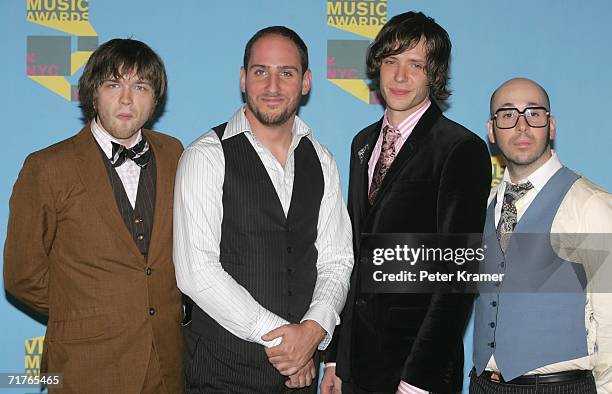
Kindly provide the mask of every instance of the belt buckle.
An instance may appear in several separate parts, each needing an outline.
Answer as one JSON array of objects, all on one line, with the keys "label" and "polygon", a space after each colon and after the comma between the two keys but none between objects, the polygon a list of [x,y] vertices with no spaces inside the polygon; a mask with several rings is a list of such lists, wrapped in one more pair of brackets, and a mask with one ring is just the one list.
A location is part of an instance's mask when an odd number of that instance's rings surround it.
[{"label": "belt buckle", "polygon": [[501,381],[501,376],[499,373],[495,372],[491,372],[490,376],[490,380],[495,383],[499,384]]}]

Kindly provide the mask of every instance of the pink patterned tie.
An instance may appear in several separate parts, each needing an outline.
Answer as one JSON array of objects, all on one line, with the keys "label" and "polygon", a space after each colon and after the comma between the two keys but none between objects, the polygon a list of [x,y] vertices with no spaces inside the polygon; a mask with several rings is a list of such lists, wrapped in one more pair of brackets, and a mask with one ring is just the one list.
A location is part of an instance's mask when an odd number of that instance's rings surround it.
[{"label": "pink patterned tie", "polygon": [[383,137],[380,155],[376,164],[375,167],[369,192],[368,199],[372,206],[380,189],[383,180],[396,155],[395,144],[401,134],[396,130],[392,129],[388,126],[385,126],[382,131]]}]

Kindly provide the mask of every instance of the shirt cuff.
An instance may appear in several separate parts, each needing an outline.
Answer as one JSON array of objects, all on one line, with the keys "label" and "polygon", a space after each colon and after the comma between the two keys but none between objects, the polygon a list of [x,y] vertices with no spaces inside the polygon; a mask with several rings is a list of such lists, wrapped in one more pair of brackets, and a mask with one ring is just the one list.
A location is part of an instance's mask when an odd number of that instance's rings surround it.
[{"label": "shirt cuff", "polygon": [[324,364],[324,368],[330,367],[334,367],[336,366],[336,362],[328,362]]},{"label": "shirt cuff", "polygon": [[429,394],[429,391],[423,390],[414,386],[411,385],[403,381],[400,381],[400,383],[398,387],[398,392],[402,394]]},{"label": "shirt cuff", "polygon": [[261,308],[262,312],[255,325],[250,335],[249,340],[258,343],[267,347],[271,347],[276,346],[282,342],[282,338],[278,337],[271,341],[264,341],[261,337],[271,331],[283,325],[289,324],[289,322],[264,308]]},{"label": "shirt cuff", "polygon": [[339,322],[339,316],[327,306],[316,302],[315,304],[311,305],[309,309],[305,314],[301,320],[300,323],[306,320],[312,320],[316,322],[326,331],[326,335],[319,344],[318,349],[321,350],[325,350],[331,341],[335,327]]}]

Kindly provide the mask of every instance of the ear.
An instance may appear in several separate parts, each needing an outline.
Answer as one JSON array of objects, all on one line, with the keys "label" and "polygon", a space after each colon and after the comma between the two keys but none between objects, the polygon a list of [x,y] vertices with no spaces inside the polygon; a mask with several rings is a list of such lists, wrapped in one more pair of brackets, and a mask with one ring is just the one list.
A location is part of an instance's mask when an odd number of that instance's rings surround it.
[{"label": "ear", "polygon": [[556,119],[554,116],[550,116],[549,123],[550,123],[549,132],[549,137],[551,141],[555,139],[556,135]]},{"label": "ear", "polygon": [[308,69],[304,74],[302,80],[302,95],[307,95],[310,90],[311,86],[312,74],[310,69]]},{"label": "ear", "polygon": [[242,93],[246,93],[246,71],[243,66],[240,69],[240,84]]},{"label": "ear", "polygon": [[493,144],[495,144],[495,137],[493,129],[494,125],[493,124],[493,120],[489,120],[487,123],[487,133],[489,141]]}]

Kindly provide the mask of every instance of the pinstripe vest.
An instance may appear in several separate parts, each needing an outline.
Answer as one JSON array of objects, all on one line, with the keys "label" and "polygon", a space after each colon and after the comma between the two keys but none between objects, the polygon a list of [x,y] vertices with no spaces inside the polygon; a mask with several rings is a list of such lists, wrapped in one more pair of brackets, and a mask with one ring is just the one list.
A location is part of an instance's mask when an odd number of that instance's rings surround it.
[{"label": "pinstripe vest", "polygon": [[108,174],[119,211],[134,241],[146,260],[147,258],[153,223],[156,193],[156,168],[155,157],[151,150],[151,157],[149,163],[143,168],[141,168],[140,173],[136,200],[134,209],[131,205],[119,176],[107,157],[103,153],[104,159],[104,163]]},{"label": "pinstripe vest", "polygon": [[[298,323],[308,309],[311,301],[317,276],[316,264],[318,255],[315,245],[319,212],[324,189],[324,182],[321,164],[311,141],[302,137],[294,152],[295,172],[290,207],[286,217],[271,180],[256,151],[243,133],[221,140],[226,123],[214,128],[222,142],[225,161],[225,173],[223,187],[223,215],[220,248],[220,261],[224,270],[241,285],[265,308],[292,323]],[[284,387],[285,378],[276,371],[268,361],[261,345],[241,340],[227,331],[194,304],[192,329],[201,336],[201,341],[214,344],[216,354],[211,357],[210,364],[222,360],[226,366],[217,379],[224,380],[221,376],[236,375],[234,382],[255,382],[262,387]]]},{"label": "pinstripe vest", "polygon": [[558,362],[587,356],[585,317],[586,296],[583,290],[585,278],[584,268],[580,265],[566,261],[557,256],[550,243],[550,236],[553,220],[567,192],[579,177],[564,166],[552,176],[518,222],[504,256],[501,251],[496,234],[494,215],[495,199],[489,206],[484,230],[485,258],[481,272],[506,274],[500,288],[479,294],[475,304],[474,345],[474,364],[478,374],[483,372],[492,354],[504,379],[510,380],[536,368]]}]

